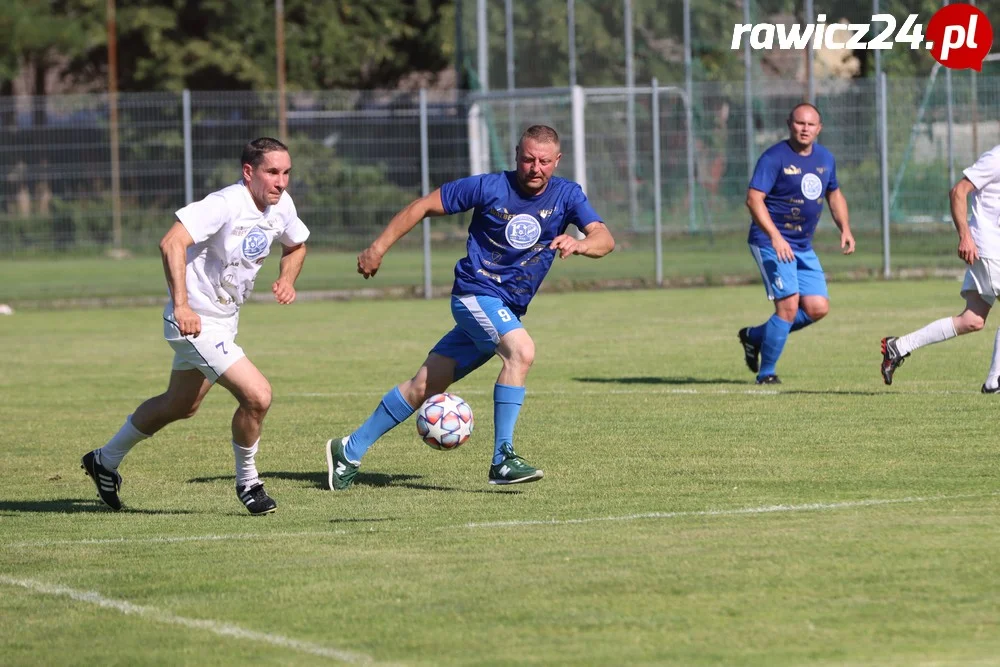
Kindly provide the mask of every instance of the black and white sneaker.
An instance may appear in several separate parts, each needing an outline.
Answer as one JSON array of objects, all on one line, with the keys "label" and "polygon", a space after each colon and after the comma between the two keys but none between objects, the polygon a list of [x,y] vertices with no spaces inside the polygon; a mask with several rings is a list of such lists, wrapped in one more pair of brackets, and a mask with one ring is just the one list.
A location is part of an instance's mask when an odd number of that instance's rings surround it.
[{"label": "black and white sneaker", "polygon": [[760,347],[751,342],[749,334],[749,327],[744,327],[738,331],[738,338],[744,350],[744,360],[749,370],[755,373],[759,373],[759,367]]},{"label": "black and white sneaker", "polygon": [[94,482],[99,497],[105,505],[116,511],[121,509],[122,505],[118,494],[122,481],[120,474],[115,471],[107,469],[99,463],[97,455],[98,449],[84,455],[81,460],[81,466]]},{"label": "black and white sneaker", "polygon": [[779,379],[777,375],[772,374],[757,378],[754,384],[761,385],[781,384],[781,380]]},{"label": "black and white sneaker", "polygon": [[241,486],[237,485],[236,490],[237,495],[241,501],[252,515],[257,515],[268,514],[274,512],[277,506],[275,501],[267,495],[262,482],[257,482],[252,485]]},{"label": "black and white sneaker", "polygon": [[990,388],[984,383],[981,388],[981,393],[986,394],[995,394],[1000,393],[1000,384],[996,387]]}]

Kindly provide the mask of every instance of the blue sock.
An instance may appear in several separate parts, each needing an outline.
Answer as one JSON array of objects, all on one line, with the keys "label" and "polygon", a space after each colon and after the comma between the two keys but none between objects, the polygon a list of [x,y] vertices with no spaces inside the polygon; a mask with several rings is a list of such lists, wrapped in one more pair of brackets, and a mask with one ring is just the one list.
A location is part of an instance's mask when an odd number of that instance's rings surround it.
[{"label": "blue sock", "polygon": [[810,325],[814,322],[803,309],[799,309],[789,331],[794,332],[800,330]]},{"label": "blue sock", "polygon": [[504,443],[508,443],[512,445],[514,428],[527,390],[523,387],[504,385],[497,383],[494,388],[494,410],[495,446],[492,464],[499,465],[505,458],[501,448]]},{"label": "blue sock", "polygon": [[345,449],[345,457],[352,462],[359,462],[368,449],[372,446],[377,439],[413,414],[415,408],[411,407],[402,395],[397,386],[383,397],[379,405],[364,424],[351,434]]},{"label": "blue sock", "polygon": [[763,325],[764,333],[761,349],[761,364],[757,379],[770,375],[775,375],[777,362],[780,356],[791,329],[792,324],[780,318],[775,314]]},{"label": "blue sock", "polygon": [[762,344],[764,336],[764,331],[766,326],[766,322],[762,324],[748,329],[748,335],[750,342],[759,348]]}]

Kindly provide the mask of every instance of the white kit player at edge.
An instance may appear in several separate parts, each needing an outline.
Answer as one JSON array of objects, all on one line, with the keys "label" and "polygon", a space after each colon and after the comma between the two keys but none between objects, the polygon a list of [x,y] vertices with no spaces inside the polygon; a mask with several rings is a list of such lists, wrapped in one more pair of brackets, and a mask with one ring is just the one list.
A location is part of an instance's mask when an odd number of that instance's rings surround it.
[{"label": "white kit player at edge", "polygon": [[303,265],[309,231],[299,217],[287,189],[292,162],[287,147],[276,139],[261,137],[245,145],[241,158],[242,174],[241,180],[177,211],[175,222],[159,244],[170,296],[163,313],[164,337],[175,352],[167,391],[142,403],[106,445],[84,455],[80,463],[95,483],[99,498],[112,509],[121,510],[119,463],[134,446],[172,422],[193,416],[215,382],[229,390],[239,403],[232,420],[232,445],[235,461],[237,497],[252,515],[266,514],[276,510],[276,502],[266,494],[255,464],[263,420],[271,404],[271,385],[236,343],[240,308],[254,287],[255,279],[275,239],[283,246],[278,277],[271,289],[279,304],[291,304],[296,296],[294,285]]},{"label": "white kit player at edge", "polygon": [[[899,337],[889,336],[881,340],[882,356],[881,371],[885,385],[892,384],[895,371],[912,352],[922,347],[961,335],[982,330],[1000,291],[1000,144],[981,155],[974,164],[963,171],[963,176],[950,190],[951,215],[959,238],[957,254],[968,266],[960,292],[965,300],[965,308],[958,316],[939,319],[918,330]],[[980,391],[987,394],[1000,393],[1000,328],[995,337],[992,361],[986,379]],[[967,197],[972,192],[972,210],[969,216]]]}]

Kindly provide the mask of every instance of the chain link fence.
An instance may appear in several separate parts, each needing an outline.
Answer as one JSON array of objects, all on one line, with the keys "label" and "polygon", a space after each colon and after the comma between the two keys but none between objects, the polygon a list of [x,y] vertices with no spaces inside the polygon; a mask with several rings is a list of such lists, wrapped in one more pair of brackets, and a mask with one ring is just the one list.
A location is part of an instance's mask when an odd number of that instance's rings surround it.
[{"label": "chain link fence", "polygon": [[[660,260],[668,281],[710,282],[756,275],[743,241],[749,221],[743,202],[750,170],[761,150],[787,136],[785,117],[802,96],[801,85],[772,83],[745,101],[742,82],[694,84],[689,132],[683,88],[659,86],[659,136],[653,136],[651,87],[520,90],[513,93],[427,92],[428,177],[432,188],[475,172],[511,168],[517,136],[530,123],[552,124],[564,138],[558,175],[585,182],[589,197],[617,235],[620,250],[602,262],[568,262],[563,274],[574,281],[624,280],[639,284],[652,283]],[[0,254],[6,261],[33,257],[102,256],[120,239],[121,251],[150,256],[178,208],[240,178],[239,152],[250,138],[277,134],[277,99],[274,94],[195,92],[188,94],[119,95],[120,200],[113,200],[108,97],[103,95],[0,98]],[[298,92],[287,96],[288,139],[294,163],[290,189],[302,217],[312,231],[311,248],[350,255],[365,247],[397,210],[421,193],[421,113],[416,92]],[[1000,75],[955,72],[946,95],[944,76],[888,81],[889,172],[893,269],[951,267],[954,254],[947,195],[952,179],[981,152],[1000,142]],[[875,85],[869,80],[825,82],[816,90],[825,128],[819,140],[833,151],[860,247],[856,257],[827,262],[831,273],[879,272],[882,263],[880,182]],[[446,285],[463,246],[468,214],[431,222],[435,285]],[[662,196],[663,259],[652,256],[655,192]],[[836,250],[838,240],[827,213],[816,236],[819,249]],[[421,265],[420,233],[400,243]],[[661,181],[654,180],[653,145],[659,142]],[[422,281],[417,269],[397,279],[403,283]]]}]

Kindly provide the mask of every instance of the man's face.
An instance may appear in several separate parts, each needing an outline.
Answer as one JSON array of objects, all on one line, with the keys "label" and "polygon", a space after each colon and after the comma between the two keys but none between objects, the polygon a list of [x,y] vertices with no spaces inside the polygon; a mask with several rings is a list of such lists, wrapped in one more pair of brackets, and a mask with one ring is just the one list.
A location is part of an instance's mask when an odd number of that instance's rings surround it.
[{"label": "man's face", "polygon": [[815,140],[822,128],[819,116],[817,112],[811,108],[803,106],[796,109],[787,121],[790,132],[790,139],[799,144],[806,147],[812,144]]},{"label": "man's face", "polygon": [[559,163],[561,156],[558,144],[550,142],[538,142],[530,138],[524,140],[518,147],[516,153],[516,173],[519,186],[527,193],[533,195],[541,193],[547,185]]},{"label": "man's face", "polygon": [[291,162],[289,154],[285,151],[276,150],[265,153],[260,164],[255,168],[248,164],[243,164],[243,176],[252,197],[260,210],[277,203],[288,185]]}]

